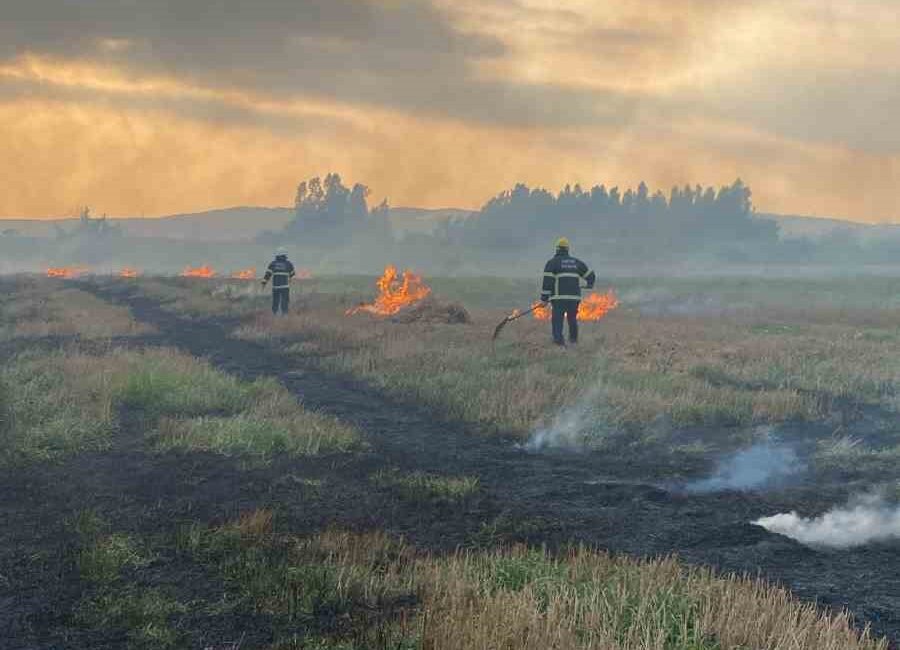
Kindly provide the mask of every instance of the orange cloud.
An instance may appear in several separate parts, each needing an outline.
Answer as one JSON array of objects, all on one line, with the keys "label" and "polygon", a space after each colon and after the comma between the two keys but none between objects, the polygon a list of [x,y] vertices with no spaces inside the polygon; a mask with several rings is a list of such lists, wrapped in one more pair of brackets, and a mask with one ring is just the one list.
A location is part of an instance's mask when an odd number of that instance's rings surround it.
[{"label": "orange cloud", "polygon": [[640,179],[662,189],[687,182],[727,184],[740,174],[754,189],[758,205],[770,210],[829,213],[886,218],[892,216],[880,210],[891,201],[900,175],[899,161],[840,149],[794,143],[728,124],[684,123],[677,129],[655,129],[651,123],[639,124],[625,137],[617,130],[575,129],[564,131],[478,127],[452,122],[441,123],[409,117],[375,125],[366,132],[312,131],[296,136],[255,125],[218,125],[157,110],[130,110],[47,100],[21,100],[0,105],[0,145],[6,154],[0,160],[0,174],[8,181],[0,199],[0,215],[41,217],[72,213],[83,203],[113,215],[154,215],[235,205],[284,205],[289,203],[298,180],[335,169],[349,179],[371,185],[376,200],[386,195],[396,205],[476,207],[496,192],[519,181],[556,188],[567,182],[636,185]]}]

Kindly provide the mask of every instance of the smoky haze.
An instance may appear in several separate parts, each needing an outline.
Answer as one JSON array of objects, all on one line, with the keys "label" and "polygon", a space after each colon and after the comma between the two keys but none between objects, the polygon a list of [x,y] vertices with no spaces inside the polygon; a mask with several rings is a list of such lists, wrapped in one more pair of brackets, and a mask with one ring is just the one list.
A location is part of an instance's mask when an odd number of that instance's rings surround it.
[{"label": "smoky haze", "polygon": [[[533,277],[551,253],[555,239],[562,234],[573,240],[573,252],[605,275],[662,272],[692,274],[758,272],[775,267],[801,273],[804,268],[849,272],[870,266],[891,267],[900,257],[900,235],[887,227],[864,227],[834,222],[827,228],[815,221],[757,214],[752,202],[752,189],[739,180],[722,187],[682,186],[664,192],[641,183],[635,188],[567,185],[556,192],[520,184],[500,192],[477,211],[393,208],[363,183],[347,183],[336,173],[304,180],[296,187],[293,208],[241,208],[161,219],[106,219],[83,209],[78,219],[60,222],[5,221],[0,231],[3,272],[36,271],[51,265],[82,264],[101,270],[127,265],[153,272],[173,272],[193,263],[239,268],[262,264],[276,246],[287,246],[296,260],[317,273],[375,273],[391,262],[433,275],[492,275]],[[700,311],[714,306],[680,304],[678,308]],[[649,308],[660,307],[659,300],[649,295]],[[643,298],[631,295],[629,302],[639,304]]]}]

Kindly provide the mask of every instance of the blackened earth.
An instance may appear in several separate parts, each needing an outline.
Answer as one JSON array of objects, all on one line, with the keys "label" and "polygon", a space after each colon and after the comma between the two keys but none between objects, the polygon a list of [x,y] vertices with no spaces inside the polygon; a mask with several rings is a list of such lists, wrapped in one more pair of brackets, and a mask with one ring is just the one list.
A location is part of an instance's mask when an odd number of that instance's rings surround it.
[{"label": "blackened earth", "polygon": [[[488,435],[381,392],[352,378],[319,372],[313,359],[282,356],[276,348],[229,337],[236,322],[186,319],[162,310],[156,302],[131,293],[126,286],[80,285],[107,300],[130,307],[135,317],[158,328],[155,336],[120,341],[124,345],[170,345],[209,360],[219,368],[245,379],[276,377],[308,407],[337,416],[364,431],[370,451],[308,459],[281,459],[264,468],[248,468],[239,461],[205,453],[149,453],[140,413],[125,413],[112,449],[53,465],[38,465],[0,476],[0,648],[115,648],[124,645],[117,633],[81,632],[70,625],[71,610],[84,591],[70,553],[76,542],[68,517],[90,507],[115,524],[116,530],[147,536],[163,535],[179,522],[221,523],[256,507],[275,507],[280,529],[305,534],[335,527],[361,531],[383,529],[435,553],[521,540],[554,548],[576,542],[639,556],[677,555],[688,562],[761,577],[790,588],[798,597],[829,607],[850,609],[859,624],[900,644],[900,542],[880,543],[847,550],[815,550],[751,524],[758,517],[794,510],[810,517],[844,503],[849,495],[876,481],[850,472],[801,476],[793,482],[768,491],[689,494],[672,486],[710,471],[713,461],[702,463],[631,446],[624,439],[618,452],[526,452],[504,436]],[[479,477],[481,496],[460,505],[409,502],[373,485],[368,476],[384,468]],[[185,624],[193,647],[224,647],[227,642],[242,639],[245,648],[272,641],[271,633],[260,620],[218,616],[199,610]],[[188,598],[214,600],[223,590],[215,577],[174,554],[163,565],[164,575],[144,576],[155,585],[168,584]],[[854,410],[848,405],[842,416],[853,435],[882,435],[889,414]],[[802,443],[831,434],[833,423],[795,425],[785,433]],[[708,432],[684,432],[685,439],[712,435]],[[0,355],[13,354],[17,346],[7,345]],[[315,488],[315,479],[323,479],[328,489]],[[50,340],[39,344],[51,346],[66,343]]]}]

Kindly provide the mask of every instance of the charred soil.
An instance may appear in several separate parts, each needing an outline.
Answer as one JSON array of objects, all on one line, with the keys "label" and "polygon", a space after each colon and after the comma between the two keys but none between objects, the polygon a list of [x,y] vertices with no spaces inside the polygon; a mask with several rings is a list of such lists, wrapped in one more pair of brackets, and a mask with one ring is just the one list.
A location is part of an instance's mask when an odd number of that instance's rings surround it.
[{"label": "charred soil", "polygon": [[[853,611],[860,625],[870,624],[874,631],[900,643],[900,571],[900,543],[878,544],[842,551],[814,550],[748,523],[759,517],[792,510],[818,514],[845,500],[849,488],[837,481],[825,485],[811,477],[771,491],[692,494],[669,488],[686,470],[646,452],[528,452],[504,437],[479,435],[462,423],[444,421],[415,404],[403,403],[349,377],[321,374],[311,361],[228,335],[236,322],[184,319],[161,309],[156,303],[114,286],[95,290],[101,298],[130,307],[136,319],[154,326],[158,333],[146,342],[178,347],[242,378],[276,377],[308,407],[339,417],[364,432],[370,447],[367,452],[306,459],[279,460],[265,467],[248,467],[237,460],[196,453],[149,454],[144,446],[141,413],[125,414],[113,449],[51,466],[29,468],[9,473],[2,479],[4,522],[0,566],[0,593],[17,594],[0,598],[0,637],[21,640],[5,647],[85,648],[85,639],[67,635],[64,615],[84,590],[66,552],[77,543],[65,521],[76,511],[93,508],[125,530],[147,535],[162,535],[180,521],[222,522],[243,511],[263,507],[275,509],[280,527],[302,534],[334,528],[384,530],[434,552],[522,541],[554,547],[579,542],[623,553],[652,556],[674,554],[689,562],[714,566],[721,571],[753,574],[787,586],[802,598]],[[461,503],[409,499],[389,486],[374,484],[370,477],[385,470],[478,478],[479,492]],[[237,639],[250,622],[199,613],[190,627],[206,631],[193,640],[211,645]],[[216,580],[173,556],[168,579],[180,592],[200,597],[217,592]],[[116,647],[121,638],[90,639],[90,647]],[[815,425],[803,425],[803,434],[816,436]],[[246,643],[268,641],[263,633]]]}]

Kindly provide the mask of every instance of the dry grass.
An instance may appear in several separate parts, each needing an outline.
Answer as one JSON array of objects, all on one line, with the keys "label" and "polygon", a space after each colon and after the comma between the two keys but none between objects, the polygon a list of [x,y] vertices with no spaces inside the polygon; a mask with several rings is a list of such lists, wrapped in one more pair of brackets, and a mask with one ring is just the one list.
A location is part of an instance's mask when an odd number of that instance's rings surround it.
[{"label": "dry grass", "polygon": [[718,576],[709,570],[688,568],[674,559],[633,560],[579,547],[562,556],[520,546],[488,553],[464,552],[445,558],[423,555],[381,533],[360,534],[332,531],[301,540],[277,533],[269,511],[256,511],[224,527],[184,535],[181,548],[222,571],[230,598],[241,600],[242,606],[289,622],[328,611],[335,622],[332,633],[313,647],[285,637],[272,648],[326,647],[343,648],[383,647],[440,650],[524,649],[681,650],[885,650],[887,643],[855,631],[846,613],[828,613],[796,600],[785,590],[746,577]]},{"label": "dry grass", "polygon": [[269,291],[260,287],[258,282],[223,279],[181,278],[141,278],[133,284],[141,294],[159,301],[164,309],[189,317],[205,318],[219,316],[236,316],[245,315],[262,308],[269,299]]},{"label": "dry grass", "polygon": [[256,317],[237,330],[236,337],[274,342],[295,352],[319,356],[325,369],[357,375],[379,386],[433,406],[451,416],[507,430],[528,432],[566,403],[590,393],[595,409],[603,414],[605,427],[640,430],[662,418],[675,426],[706,425],[743,425],[825,417],[838,400],[848,399],[876,403],[888,401],[896,390],[900,367],[900,339],[896,330],[823,323],[770,323],[766,315],[745,314],[715,319],[673,315],[648,317],[624,308],[598,324],[586,323],[578,350],[559,351],[548,344],[547,324],[524,320],[510,325],[496,348],[491,345],[490,332],[502,313],[475,311],[473,325],[399,324],[365,316],[345,317],[339,302],[317,306],[286,318]]},{"label": "dry grass", "polygon": [[0,300],[0,340],[19,338],[36,338],[52,336],[71,336],[86,339],[101,339],[116,336],[136,336],[152,332],[152,328],[135,320],[127,308],[110,305],[81,290],[68,288],[56,281],[37,278],[18,278],[14,284],[10,293]]},{"label": "dry grass", "polygon": [[580,549],[563,559],[553,558],[541,552],[519,548],[480,557],[465,555],[427,566],[418,579],[424,586],[425,622],[422,627],[423,647],[438,649],[515,648],[587,648],[651,650],[720,648],[817,649],[885,648],[886,644],[859,637],[850,627],[847,615],[830,616],[798,602],[783,590],[745,578],[719,577],[706,570],[688,569],[671,559],[636,561]]},{"label": "dry grass", "polygon": [[644,433],[696,426],[745,428],[757,424],[823,419],[852,401],[895,407],[900,365],[900,317],[890,281],[777,281],[737,279],[682,281],[621,280],[617,283],[623,306],[602,322],[584,324],[580,348],[563,352],[549,346],[549,325],[526,318],[508,326],[496,346],[491,346],[490,332],[507,310],[494,307],[498,300],[523,305],[533,293],[529,282],[495,280],[433,280],[438,296],[463,302],[473,316],[473,324],[396,323],[362,314],[346,318],[344,311],[365,296],[366,279],[325,278],[312,281],[294,294],[294,314],[274,320],[268,313],[267,295],[254,287],[222,281],[142,280],[136,285],[167,302],[168,307],[184,314],[244,316],[235,336],[265,342],[316,359],[326,371],[351,374],[451,417],[523,436],[552,422],[554,415],[571,403],[592,413],[592,427],[582,437],[599,445],[609,432]]}]

